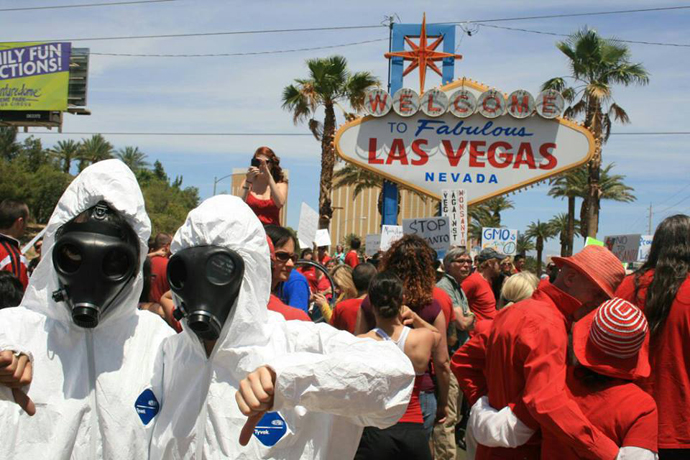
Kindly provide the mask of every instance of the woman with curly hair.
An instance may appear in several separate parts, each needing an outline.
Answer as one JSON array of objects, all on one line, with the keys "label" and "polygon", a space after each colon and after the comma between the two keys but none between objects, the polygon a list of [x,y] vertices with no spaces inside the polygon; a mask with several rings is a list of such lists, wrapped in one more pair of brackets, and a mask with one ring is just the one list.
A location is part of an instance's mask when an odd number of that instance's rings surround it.
[{"label": "woman with curly hair", "polygon": [[280,210],[286,202],[288,184],[281,167],[279,157],[268,147],[258,147],[252,158],[252,164],[248,170],[245,178],[241,185],[242,189],[241,197],[255,213],[263,225],[280,225]]},{"label": "woman with curly hair", "polygon": [[[430,439],[434,424],[443,422],[446,418],[450,372],[446,335],[447,323],[439,302],[434,298],[435,276],[433,251],[423,239],[415,235],[406,235],[393,244],[382,258],[380,270],[392,272],[403,281],[405,305],[425,321],[441,331],[441,338],[438,344],[433,350],[432,357],[436,378],[436,386],[428,370],[419,382],[420,402],[424,418],[424,427],[427,439]],[[362,304],[357,321],[356,334],[364,334],[375,327],[375,320],[370,302],[366,298]],[[407,413],[400,421],[406,421]]]},{"label": "woman with curly hair", "polygon": [[686,215],[674,215],[662,221],[655,232],[648,259],[636,273],[627,277],[618,288],[616,295],[635,304],[645,312],[651,333],[650,350],[651,376],[639,382],[643,389],[653,396],[658,406],[659,422],[658,442],[660,459],[690,459],[690,419],[688,415],[688,397],[690,389],[690,335],[690,217]]}]

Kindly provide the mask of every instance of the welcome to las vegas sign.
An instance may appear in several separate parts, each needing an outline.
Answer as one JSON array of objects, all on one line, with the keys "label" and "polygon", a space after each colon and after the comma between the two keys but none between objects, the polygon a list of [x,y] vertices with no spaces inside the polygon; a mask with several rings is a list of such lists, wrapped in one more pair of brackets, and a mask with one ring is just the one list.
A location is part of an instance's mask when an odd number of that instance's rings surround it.
[{"label": "welcome to las vegas sign", "polygon": [[544,92],[535,97],[522,89],[506,95],[471,80],[461,79],[420,96],[405,87],[392,96],[380,90],[371,91],[365,99],[365,108],[370,114],[342,126],[336,134],[335,143],[337,154],[346,161],[379,174],[387,179],[417,190],[439,200],[443,189],[461,188],[467,190],[469,204],[475,204],[562,173],[588,162],[594,153],[595,141],[589,130],[574,122],[558,117],[563,109],[563,98],[556,92]]}]

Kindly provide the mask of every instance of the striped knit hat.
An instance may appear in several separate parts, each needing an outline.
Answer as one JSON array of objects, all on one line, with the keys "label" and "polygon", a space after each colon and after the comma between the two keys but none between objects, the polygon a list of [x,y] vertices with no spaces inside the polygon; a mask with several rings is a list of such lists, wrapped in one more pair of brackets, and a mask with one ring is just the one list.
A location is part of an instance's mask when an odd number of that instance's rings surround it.
[{"label": "striped knit hat", "polygon": [[573,331],[573,348],[576,356],[580,363],[598,373],[614,377],[632,380],[638,377],[645,377],[649,375],[648,348],[649,338],[647,321],[642,311],[631,303],[619,298],[614,298],[605,302],[597,309],[575,324]]}]

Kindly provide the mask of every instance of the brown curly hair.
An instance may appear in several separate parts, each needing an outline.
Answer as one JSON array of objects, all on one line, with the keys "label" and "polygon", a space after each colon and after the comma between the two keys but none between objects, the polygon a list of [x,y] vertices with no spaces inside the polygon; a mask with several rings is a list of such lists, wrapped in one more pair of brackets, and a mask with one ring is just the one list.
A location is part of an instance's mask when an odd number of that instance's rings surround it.
[{"label": "brown curly hair", "polygon": [[432,302],[433,298],[433,289],[435,285],[434,260],[431,249],[424,239],[416,235],[405,235],[399,240],[393,243],[389,250],[384,254],[380,271],[391,270],[402,280],[405,294],[405,304],[415,311]]},{"label": "brown curly hair", "polygon": [[271,174],[275,182],[278,183],[282,182],[286,183],[288,182],[284,175],[283,171],[280,165],[280,158],[275,154],[273,150],[266,146],[261,146],[254,152],[253,158],[257,158],[257,156],[262,155],[268,158],[270,162],[270,168]]}]

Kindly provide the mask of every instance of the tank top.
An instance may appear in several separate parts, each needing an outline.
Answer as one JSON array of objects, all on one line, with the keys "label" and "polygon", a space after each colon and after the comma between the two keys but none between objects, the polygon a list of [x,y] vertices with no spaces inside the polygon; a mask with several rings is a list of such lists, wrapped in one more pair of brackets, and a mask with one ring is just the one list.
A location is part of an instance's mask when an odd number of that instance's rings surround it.
[{"label": "tank top", "polygon": [[246,199],[246,203],[253,211],[262,223],[263,225],[267,225],[271,224],[276,225],[280,225],[280,209],[275,204],[272,198],[265,200],[258,198],[253,194],[249,192]]},{"label": "tank top", "polygon": [[[416,375],[410,400],[406,412],[401,418],[398,423],[414,423],[423,424],[423,417],[419,400],[420,388],[424,374],[424,373]],[[405,326],[398,340],[394,340],[380,328],[374,328],[375,333],[384,340],[393,342],[404,353],[405,344],[410,331],[409,327]]]}]

